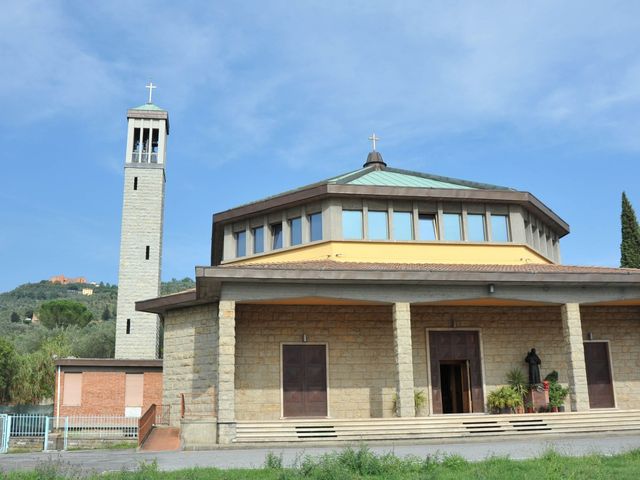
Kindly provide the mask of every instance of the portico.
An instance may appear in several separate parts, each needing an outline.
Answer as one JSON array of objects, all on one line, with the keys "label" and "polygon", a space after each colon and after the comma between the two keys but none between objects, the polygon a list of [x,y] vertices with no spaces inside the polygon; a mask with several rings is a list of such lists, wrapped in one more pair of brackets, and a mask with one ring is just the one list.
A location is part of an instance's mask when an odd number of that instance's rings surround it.
[{"label": "portico", "polygon": [[[180,391],[194,391],[192,385],[215,394],[217,406],[211,410],[218,424],[218,443],[234,442],[238,423],[257,422],[415,418],[436,418],[450,414],[487,415],[486,393],[503,384],[507,370],[522,366],[525,353],[534,346],[542,358],[542,373],[558,370],[561,382],[571,388],[567,411],[590,412],[589,388],[584,342],[606,342],[610,358],[611,386],[615,403],[609,408],[640,409],[640,375],[626,367],[632,350],[638,354],[630,339],[640,340],[640,291],[631,279],[614,268],[566,272],[566,268],[538,271],[481,272],[440,267],[437,272],[420,267],[347,268],[325,262],[305,266],[199,268],[197,291],[140,303],[137,307],[163,314],[165,321],[165,403],[177,403]],[[305,348],[321,356],[326,368],[319,368],[318,358],[288,360],[286,352],[295,350],[304,357]],[[304,401],[317,402],[324,397],[326,409],[305,414]],[[414,392],[422,392],[427,400],[416,410]],[[182,337],[191,321],[197,335]],[[291,409],[291,400],[303,406],[302,410]],[[300,386],[297,391],[287,391],[287,384]],[[446,343],[464,342],[460,349]],[[566,283],[565,276],[572,275],[573,284]],[[609,330],[608,322],[613,322],[617,327]]]}]

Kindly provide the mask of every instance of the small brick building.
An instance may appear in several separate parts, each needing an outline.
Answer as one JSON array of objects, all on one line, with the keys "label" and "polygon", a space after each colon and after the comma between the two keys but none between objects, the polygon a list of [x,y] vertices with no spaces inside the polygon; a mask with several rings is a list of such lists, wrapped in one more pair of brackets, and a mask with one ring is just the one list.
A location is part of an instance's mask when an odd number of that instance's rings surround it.
[{"label": "small brick building", "polygon": [[161,404],[163,391],[162,384],[162,360],[81,359],[59,359],[56,363],[56,371],[54,401],[54,416],[115,416],[138,417],[148,409],[151,404]]}]

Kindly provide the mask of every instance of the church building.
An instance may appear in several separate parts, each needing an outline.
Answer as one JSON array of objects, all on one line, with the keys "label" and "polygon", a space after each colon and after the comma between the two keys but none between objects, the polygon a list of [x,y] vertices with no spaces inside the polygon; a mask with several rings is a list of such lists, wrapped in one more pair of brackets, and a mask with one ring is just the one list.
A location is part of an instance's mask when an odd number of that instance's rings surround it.
[{"label": "church building", "polygon": [[[435,438],[640,429],[640,270],[562,265],[560,240],[569,234],[569,225],[534,194],[506,187],[404,170],[398,158],[387,163],[377,148],[375,133],[365,161],[354,159],[354,170],[213,215],[210,264],[195,267],[196,289],[160,297],[165,172],[169,114],[151,102],[151,93],[147,104],[128,110],[115,359],[62,359],[57,362],[56,415],[110,414],[140,417],[154,405],[162,405],[173,428],[179,428],[183,448],[208,448],[231,443]],[[515,367],[526,371],[524,357],[535,348],[542,378],[553,371],[569,390],[563,413],[496,415],[488,405],[489,394],[507,383],[506,374]]]},{"label": "church building", "polygon": [[[210,265],[196,266],[196,289],[136,302],[137,311],[159,315],[164,324],[163,403],[171,406],[171,424],[180,428],[184,447],[203,448],[234,442],[423,438],[540,431],[564,432],[640,424],[640,332],[640,270],[562,265],[560,241],[569,233],[569,225],[535,195],[511,188],[404,170],[397,158],[387,163],[376,147],[374,133],[372,149],[360,169],[214,214]],[[525,367],[524,358],[533,347],[538,351],[542,376],[557,370],[560,383],[570,388],[565,413],[538,415],[489,415],[488,394],[505,383],[507,371]]]}]

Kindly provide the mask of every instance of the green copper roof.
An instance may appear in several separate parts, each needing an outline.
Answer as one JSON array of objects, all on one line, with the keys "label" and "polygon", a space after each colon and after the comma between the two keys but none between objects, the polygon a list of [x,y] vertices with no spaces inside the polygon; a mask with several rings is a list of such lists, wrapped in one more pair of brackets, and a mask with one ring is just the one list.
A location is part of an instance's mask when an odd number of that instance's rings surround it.
[{"label": "green copper roof", "polygon": [[357,185],[372,185],[381,186],[404,187],[439,188],[450,189],[473,189],[473,187],[447,182],[411,175],[381,170],[370,172],[352,180],[346,182],[346,184]]},{"label": "green copper roof", "polygon": [[328,180],[327,183],[354,185],[426,188],[447,189],[489,189],[512,190],[510,188],[458,179],[411,171],[386,167],[386,168],[365,167],[359,170],[354,171]]},{"label": "green copper roof", "polygon": [[268,200],[296,192],[327,184],[338,185],[351,185],[393,187],[406,187],[440,189],[498,190],[517,191],[512,188],[429,174],[377,165],[371,165],[331,178],[290,190],[236,207],[237,208]]},{"label": "green copper roof", "polygon": [[147,103],[131,109],[132,110],[157,111],[165,111],[164,109],[152,103]]}]

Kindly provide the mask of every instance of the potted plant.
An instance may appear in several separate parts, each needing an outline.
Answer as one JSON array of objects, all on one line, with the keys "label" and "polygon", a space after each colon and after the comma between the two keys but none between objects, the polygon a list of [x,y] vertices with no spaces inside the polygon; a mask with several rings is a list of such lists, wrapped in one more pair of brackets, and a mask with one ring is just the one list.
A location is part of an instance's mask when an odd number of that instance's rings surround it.
[{"label": "potted plant", "polygon": [[516,391],[513,387],[509,387],[511,391],[509,392],[509,396],[507,400],[507,405],[511,410],[512,412],[517,413],[524,413],[524,400],[520,393]]},{"label": "potted plant", "polygon": [[520,368],[513,368],[507,373],[506,377],[508,384],[520,398],[523,401],[519,403],[521,404],[515,406],[516,410],[516,413],[524,413],[524,400],[527,394],[528,386],[528,380],[525,375]]},{"label": "potted plant", "polygon": [[487,401],[489,409],[492,413],[500,413],[505,407],[504,395],[503,394],[502,389],[497,389],[490,392],[487,397]]},{"label": "potted plant", "polygon": [[521,407],[523,404],[523,400],[518,393],[510,386],[503,386],[489,393],[487,400],[489,408],[493,413],[513,413],[517,407]]},{"label": "potted plant", "polygon": [[526,413],[534,413],[535,411],[534,405],[533,402],[529,401],[528,403],[527,401],[525,405],[526,409]]},{"label": "potted plant", "polygon": [[553,412],[564,411],[564,404],[565,400],[569,393],[569,389],[564,387],[558,382],[550,382],[549,391],[549,404]]}]

